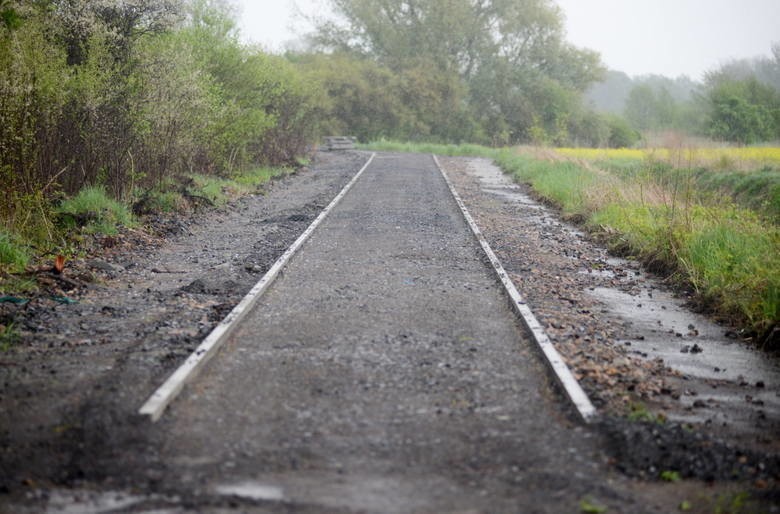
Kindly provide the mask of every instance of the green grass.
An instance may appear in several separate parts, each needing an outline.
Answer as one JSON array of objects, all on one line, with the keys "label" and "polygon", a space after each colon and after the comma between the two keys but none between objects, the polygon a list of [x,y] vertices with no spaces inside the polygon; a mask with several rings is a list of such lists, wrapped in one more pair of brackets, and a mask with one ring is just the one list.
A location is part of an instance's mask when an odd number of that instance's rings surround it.
[{"label": "green grass", "polygon": [[[694,288],[702,302],[725,318],[741,324],[758,335],[770,332],[780,319],[780,227],[765,216],[766,211],[746,207],[753,201],[774,206],[773,189],[765,187],[777,178],[770,170],[754,179],[745,176],[728,187],[729,195],[713,193],[724,185],[720,183],[709,190],[711,194],[700,194],[700,184],[709,179],[700,171],[673,169],[668,164],[632,159],[612,159],[605,165],[590,167],[567,161],[540,159],[508,149],[499,150],[469,145],[437,145],[382,142],[365,146],[378,150],[489,157],[516,180],[530,184],[538,194],[573,219],[584,222],[585,227],[600,238],[614,251],[640,259],[656,270],[664,272],[682,285]],[[746,196],[737,204],[728,197]],[[724,178],[728,172],[712,171]]]},{"label": "green grass", "polygon": [[6,269],[10,271],[20,271],[26,266],[29,260],[29,250],[21,244],[16,239],[6,232],[0,231],[0,269]]},{"label": "green grass", "polygon": [[579,505],[581,513],[586,514],[603,514],[609,510],[605,507],[596,503],[592,498],[586,497],[581,500]]},{"label": "green grass", "polygon": [[725,197],[744,208],[752,210],[776,224],[780,224],[780,170],[770,167],[749,171],[740,171],[724,165],[713,168],[698,168],[694,169],[676,168],[665,162],[647,159],[629,158],[612,158],[594,161],[594,166],[625,179],[642,178],[646,180],[654,180],[663,184],[670,185],[686,182],[691,189],[696,198],[704,202],[711,202]]},{"label": "green grass", "polygon": [[426,143],[406,143],[394,141],[380,140],[381,141],[358,145],[358,148],[366,150],[382,151],[406,153],[428,153],[446,156],[467,156],[493,158],[497,150],[478,145],[466,144],[461,145]]},{"label": "green grass", "polygon": [[18,332],[15,328],[14,323],[11,323],[6,326],[2,326],[0,329],[0,352],[8,352],[12,347],[18,341],[20,337]]},{"label": "green grass", "polygon": [[670,470],[666,470],[661,472],[659,476],[662,481],[671,482],[679,482],[682,478],[679,472]]},{"label": "green grass", "polygon": [[195,174],[190,176],[195,186],[191,193],[206,198],[215,205],[219,206],[223,205],[232,198],[247,194],[255,193],[262,190],[262,186],[275,178],[291,173],[291,169],[283,168],[258,168],[251,171],[242,173],[230,178],[224,178],[208,175]]},{"label": "green grass", "polygon": [[181,211],[184,204],[184,200],[182,196],[178,191],[172,190],[155,190],[157,189],[135,195],[143,198],[143,213],[152,212],[172,213]]},{"label": "green grass", "polygon": [[109,235],[115,235],[121,226],[133,226],[135,222],[127,206],[109,197],[104,188],[97,186],[90,186],[81,190],[77,195],[62,202],[57,211],[67,228],[83,227],[87,233],[97,233]]},{"label": "green grass", "polygon": [[239,185],[240,190],[243,192],[253,193],[258,191],[265,184],[276,178],[292,173],[292,170],[287,168],[258,168],[239,175],[233,178],[234,182]]}]

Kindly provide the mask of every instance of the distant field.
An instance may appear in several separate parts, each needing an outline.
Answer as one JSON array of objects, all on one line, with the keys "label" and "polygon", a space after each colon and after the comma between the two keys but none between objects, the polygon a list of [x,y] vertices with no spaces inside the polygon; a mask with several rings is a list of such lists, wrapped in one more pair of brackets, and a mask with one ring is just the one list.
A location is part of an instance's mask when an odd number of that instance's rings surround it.
[{"label": "distant field", "polygon": [[591,160],[604,160],[625,159],[654,160],[667,162],[676,166],[697,166],[736,167],[740,169],[757,169],[763,167],[780,167],[780,147],[705,148],[692,148],[685,147],[677,149],[661,148],[637,149],[604,149],[582,148],[560,148],[555,150],[560,154],[572,158]]}]

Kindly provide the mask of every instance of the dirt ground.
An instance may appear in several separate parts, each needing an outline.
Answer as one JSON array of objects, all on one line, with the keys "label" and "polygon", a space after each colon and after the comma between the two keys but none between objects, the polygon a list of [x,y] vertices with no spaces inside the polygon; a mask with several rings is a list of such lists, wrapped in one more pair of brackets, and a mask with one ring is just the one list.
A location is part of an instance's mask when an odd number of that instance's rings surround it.
[{"label": "dirt ground", "polygon": [[[146,421],[133,415],[144,399],[200,342],[366,161],[367,155],[360,152],[318,153],[312,168],[273,182],[265,194],[245,198],[226,208],[182,218],[150,221],[159,234],[132,233],[105,243],[102,253],[68,265],[56,295],[40,295],[24,305],[0,304],[0,321],[18,326],[22,339],[0,357],[0,507],[28,504],[33,512],[43,504],[54,510],[73,504],[53,493],[99,483],[104,490],[128,485],[123,477],[104,473],[111,465],[93,468],[95,453],[113,459],[112,447],[123,445],[156,453],[158,449],[135,429]],[[517,214],[481,194],[475,178],[466,174],[467,160],[444,160],[444,166],[496,251],[599,408],[605,415],[598,426],[575,433],[599,440],[606,453],[602,463],[619,474],[619,485],[643,498],[668,494],[668,504],[694,498],[694,512],[705,512],[719,500],[727,503],[746,491],[756,503],[755,512],[777,512],[780,465],[776,451],[776,418],[761,419],[764,439],[688,424],[627,421],[624,416],[638,400],[646,403],[651,412],[661,412],[688,391],[680,373],[671,371],[663,362],[632,355],[625,345],[615,344],[629,328],[616,319],[601,316],[599,302],[583,292],[606,282],[627,292],[641,287],[641,271],[634,263],[608,264],[609,255],[554,220],[535,226],[517,222]],[[147,456],[121,453],[123,465],[144,475],[146,507],[152,505],[150,490],[162,504],[187,510],[198,505],[165,500],[162,473]],[[676,485],[657,482],[660,472],[673,469],[689,480]],[[572,255],[594,271],[610,266],[612,275],[579,273],[580,267],[571,268]],[[604,503],[619,505],[625,498],[612,498],[605,492]],[[231,509],[231,503],[218,503],[207,510]],[[525,485],[545,482],[540,474]],[[78,303],[63,303],[62,295]],[[121,437],[112,435],[120,425]]]}]

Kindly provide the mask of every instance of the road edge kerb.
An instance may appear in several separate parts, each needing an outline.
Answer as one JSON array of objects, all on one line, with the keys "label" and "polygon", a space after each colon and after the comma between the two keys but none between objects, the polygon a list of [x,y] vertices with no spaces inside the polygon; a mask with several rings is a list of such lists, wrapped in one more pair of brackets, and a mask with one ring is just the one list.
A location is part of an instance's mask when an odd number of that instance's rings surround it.
[{"label": "road edge kerb", "polygon": [[514,310],[520,317],[543,355],[548,366],[552,371],[556,379],[583,422],[589,423],[596,418],[597,411],[559,353],[554,347],[544,329],[511,280],[508,274],[474,220],[454,186],[444,171],[435,153],[433,159],[463,215],[490,262],[511,301]]},{"label": "road edge kerb", "polygon": [[293,256],[309,238],[313,232],[349,191],[373,161],[377,154],[374,152],[360,170],[287,250],[281,255],[264,275],[232,310],[210,333],[179,368],[153,393],[139,410],[137,414],[150,417],[152,422],[159,420],[165,410],[181,391],[186,383],[194,378],[204,366],[217,352],[234,328],[268,288]]}]

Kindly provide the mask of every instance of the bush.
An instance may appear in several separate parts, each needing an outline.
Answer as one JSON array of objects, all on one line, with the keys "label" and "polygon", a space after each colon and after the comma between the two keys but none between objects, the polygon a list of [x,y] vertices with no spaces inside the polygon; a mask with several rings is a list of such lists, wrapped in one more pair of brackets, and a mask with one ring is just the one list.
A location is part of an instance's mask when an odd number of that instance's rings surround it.
[{"label": "bush", "polygon": [[640,140],[641,136],[638,132],[631,128],[629,124],[623,118],[616,116],[610,116],[608,119],[609,133],[608,144],[610,148],[629,148],[635,145]]}]

